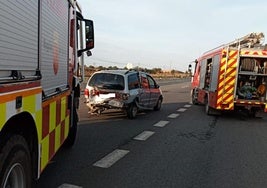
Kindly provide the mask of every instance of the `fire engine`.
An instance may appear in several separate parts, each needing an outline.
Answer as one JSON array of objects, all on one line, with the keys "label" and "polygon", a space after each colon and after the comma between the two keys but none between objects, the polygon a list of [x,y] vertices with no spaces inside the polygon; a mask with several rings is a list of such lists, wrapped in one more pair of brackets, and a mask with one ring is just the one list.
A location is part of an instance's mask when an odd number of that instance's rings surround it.
[{"label": "fire engine", "polygon": [[[260,112],[267,112],[267,98],[266,93],[267,71],[267,50],[266,45],[263,44],[264,38],[264,33],[250,33],[233,41],[206,52],[202,56],[195,60],[195,67],[193,71],[191,94],[193,104],[204,104],[206,113],[209,115],[219,114],[223,111],[244,111],[249,113],[247,114],[254,116]],[[188,65],[191,71],[192,65]]]},{"label": "fire engine", "polygon": [[0,188],[13,187],[29,188],[40,176],[52,158],[62,145],[71,146],[74,144],[76,136],[78,118],[77,111],[80,92],[80,83],[83,77],[84,52],[91,55],[90,49],[94,48],[94,32],[93,21],[83,18],[81,8],[76,0],[46,0],[38,1],[34,0],[20,1],[10,0],[0,2],[0,13],[1,17],[0,24],[0,114]]}]

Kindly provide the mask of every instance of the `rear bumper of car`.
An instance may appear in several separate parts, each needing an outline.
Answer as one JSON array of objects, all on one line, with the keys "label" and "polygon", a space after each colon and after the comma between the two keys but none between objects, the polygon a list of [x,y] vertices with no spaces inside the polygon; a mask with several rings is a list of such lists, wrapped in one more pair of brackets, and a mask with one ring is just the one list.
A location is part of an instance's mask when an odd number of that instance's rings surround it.
[{"label": "rear bumper of car", "polygon": [[89,105],[93,107],[105,108],[110,109],[122,109],[127,107],[128,105],[128,104],[124,102],[126,101],[115,99],[104,99],[106,100],[95,102],[90,102],[89,100],[88,105]]}]

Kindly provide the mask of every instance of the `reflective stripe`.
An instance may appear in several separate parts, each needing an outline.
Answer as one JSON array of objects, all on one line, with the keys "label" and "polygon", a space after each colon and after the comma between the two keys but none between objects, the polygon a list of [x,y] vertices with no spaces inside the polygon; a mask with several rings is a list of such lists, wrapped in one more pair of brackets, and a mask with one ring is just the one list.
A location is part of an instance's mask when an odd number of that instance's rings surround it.
[{"label": "reflective stripe", "polygon": [[45,102],[43,105],[42,122],[43,122],[42,131],[42,138],[41,142],[42,146],[41,153],[41,172],[45,168],[48,163],[63,143],[66,138],[67,138],[69,130],[69,110],[66,108],[68,107],[67,100],[68,95],[64,94],[60,96]]},{"label": "reflective stripe", "polygon": [[1,103],[0,106],[1,117],[0,120],[0,130],[1,130],[6,121],[6,118],[3,117],[6,117],[6,104],[5,103]]},{"label": "reflective stripe", "polygon": [[[22,112],[26,112],[30,114],[35,122],[36,127],[37,131],[38,143],[38,154],[40,154],[40,146],[41,136],[40,136],[42,132],[41,128],[42,126],[42,91],[41,87],[32,87],[34,88],[29,88],[15,91],[13,90],[9,92],[1,93],[0,96],[0,110],[1,114],[0,123],[0,130],[1,130],[8,120],[14,116]],[[16,102],[17,97],[21,97],[21,101]],[[21,102],[21,106],[16,107],[16,103],[20,104]],[[40,167],[38,164],[38,169],[40,169]],[[40,158],[38,158],[38,161],[40,161]],[[5,90],[8,91],[8,89]],[[39,170],[38,173],[40,172]]]},{"label": "reflective stripe", "polygon": [[[1,112],[0,125],[0,130],[1,130],[7,121],[13,116],[22,112],[27,112],[31,114],[37,125],[41,126],[41,118],[40,114],[42,109],[41,110],[42,93],[41,95],[42,90],[38,87],[39,88],[31,88],[14,92],[15,91],[0,94],[0,108]],[[17,97],[21,97],[21,107],[16,107],[16,99]]]},{"label": "reflective stripe", "polygon": [[[27,112],[31,115],[35,122],[36,126],[38,141],[39,164],[38,169],[39,169],[38,176],[42,172],[56,152],[60,147],[68,136],[69,128],[69,119],[70,121],[68,106],[68,96],[71,92],[66,92],[51,99],[44,102],[42,100],[42,91],[41,87],[35,87],[26,89],[4,93],[0,93],[0,110],[1,114],[0,121],[0,131],[8,120],[12,117],[22,112]],[[16,101],[17,97],[21,97],[21,101]],[[21,107],[16,107],[16,104],[20,104],[21,102]]]},{"label": "reflective stripe", "polygon": [[247,51],[241,50],[240,55],[249,55],[254,56],[252,55],[262,56],[266,56],[267,54],[267,52],[265,51],[259,50],[261,51],[254,50],[252,49]]},{"label": "reflective stripe", "polygon": [[[236,80],[235,75],[236,77],[237,59],[237,55],[238,55],[237,51],[234,51],[234,50],[229,52],[229,58],[227,64],[229,65],[226,65],[226,58],[222,58],[220,68],[219,74],[218,92],[216,108],[219,109],[226,109],[230,110],[234,109],[234,89]],[[228,105],[223,105],[223,104],[227,104]]]},{"label": "reflective stripe", "polygon": [[31,96],[33,95],[42,93],[42,89],[40,87],[36,87],[36,88],[23,89],[23,90],[9,92],[5,93],[1,93],[0,96],[0,103],[4,103],[10,101],[14,101],[18,95],[19,96],[24,97]]}]

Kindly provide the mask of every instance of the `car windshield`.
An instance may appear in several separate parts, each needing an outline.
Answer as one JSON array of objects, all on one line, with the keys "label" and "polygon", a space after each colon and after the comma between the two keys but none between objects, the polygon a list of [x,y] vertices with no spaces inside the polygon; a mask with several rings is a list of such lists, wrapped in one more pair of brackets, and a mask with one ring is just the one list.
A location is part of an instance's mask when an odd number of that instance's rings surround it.
[{"label": "car windshield", "polygon": [[90,80],[88,85],[94,87],[98,87],[100,89],[107,89],[120,90],[124,90],[124,77],[121,75],[109,73],[95,73]]}]

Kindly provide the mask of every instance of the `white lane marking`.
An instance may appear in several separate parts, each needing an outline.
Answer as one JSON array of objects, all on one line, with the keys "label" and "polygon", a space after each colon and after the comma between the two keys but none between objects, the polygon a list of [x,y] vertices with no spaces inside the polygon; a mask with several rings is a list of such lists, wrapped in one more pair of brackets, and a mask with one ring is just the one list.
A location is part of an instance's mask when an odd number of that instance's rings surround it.
[{"label": "white lane marking", "polygon": [[159,121],[159,122],[153,125],[153,126],[158,127],[162,127],[166,126],[169,122],[170,121]]},{"label": "white lane marking", "polygon": [[174,113],[172,114],[171,114],[167,117],[172,118],[176,118],[180,115],[175,113]]},{"label": "white lane marking", "polygon": [[189,108],[193,105],[184,105],[185,108]]},{"label": "white lane marking", "polygon": [[135,137],[133,138],[136,140],[145,141],[146,140],[156,132],[149,131],[145,131]]},{"label": "white lane marking", "polygon": [[126,154],[130,152],[131,151],[118,149],[115,150],[104,157],[92,165],[94,166],[102,168],[109,168],[111,166],[126,155]]},{"label": "white lane marking", "polygon": [[182,108],[181,108],[176,111],[178,112],[184,112],[188,109]]},{"label": "white lane marking", "polygon": [[81,188],[83,187],[79,186],[68,184],[63,184],[58,187],[59,188]]}]

